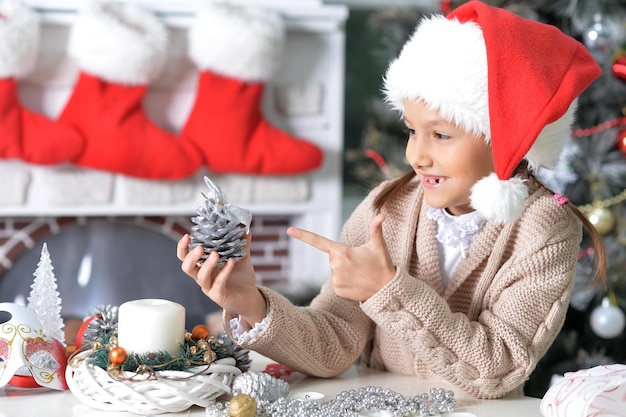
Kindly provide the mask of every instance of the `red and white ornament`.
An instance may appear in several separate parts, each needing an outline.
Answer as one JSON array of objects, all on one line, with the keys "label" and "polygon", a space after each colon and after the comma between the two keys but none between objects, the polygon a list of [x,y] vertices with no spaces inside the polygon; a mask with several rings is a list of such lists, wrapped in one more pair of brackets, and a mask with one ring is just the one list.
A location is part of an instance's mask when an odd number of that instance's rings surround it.
[{"label": "red and white ornament", "polygon": [[43,331],[41,323],[34,312],[26,308],[13,303],[0,303],[0,312],[8,313],[9,319],[1,323],[0,330],[0,380],[0,388],[8,384],[21,386],[26,388],[41,386],[58,390],[67,390],[65,371],[67,360],[64,347],[58,340],[47,336]]}]

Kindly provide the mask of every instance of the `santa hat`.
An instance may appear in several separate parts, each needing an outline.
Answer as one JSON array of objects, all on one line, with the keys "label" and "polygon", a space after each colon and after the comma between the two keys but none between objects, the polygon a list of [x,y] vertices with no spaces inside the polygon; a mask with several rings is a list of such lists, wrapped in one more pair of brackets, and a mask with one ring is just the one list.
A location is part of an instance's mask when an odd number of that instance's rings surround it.
[{"label": "santa hat", "polygon": [[577,98],[602,71],[582,44],[559,31],[556,27],[520,17],[510,12],[473,0],[459,7],[446,17],[438,15],[422,20],[396,60],[391,63],[385,76],[384,87],[387,99],[395,109],[404,110],[404,100],[421,100],[466,131],[485,136],[485,140],[491,144],[495,172],[477,182],[471,190],[470,205],[491,222],[504,224],[521,216],[528,190],[522,179],[511,175],[523,159],[527,160],[531,169],[535,171],[541,166],[550,168],[556,165],[574,119]]}]

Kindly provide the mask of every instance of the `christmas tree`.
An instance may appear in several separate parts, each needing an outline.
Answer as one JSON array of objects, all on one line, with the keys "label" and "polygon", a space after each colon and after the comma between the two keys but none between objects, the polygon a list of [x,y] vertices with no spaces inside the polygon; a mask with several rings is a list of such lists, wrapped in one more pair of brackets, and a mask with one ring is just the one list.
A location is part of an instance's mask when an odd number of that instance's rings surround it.
[{"label": "christmas tree", "polygon": [[34,273],[35,278],[31,287],[31,292],[28,298],[28,304],[27,308],[34,312],[42,325],[43,332],[48,337],[56,339],[62,343],[66,342],[63,329],[64,325],[61,315],[61,300],[58,293],[56,279],[51,260],[46,243],[44,243],[41,252],[40,260]]},{"label": "christmas tree", "polygon": [[[606,287],[592,285],[591,278],[593,254],[589,237],[585,236],[581,245],[576,280],[565,324],[554,344],[542,360],[526,385],[526,395],[542,397],[548,389],[553,376],[603,364],[626,363],[626,337],[624,333],[626,304],[626,5],[623,0],[540,0],[526,1],[484,0],[490,4],[507,9],[521,16],[554,25],[586,46],[603,70],[603,75],[588,88],[580,98],[572,137],[563,152],[559,166],[553,171],[541,171],[539,177],[552,190],[565,195],[580,208],[601,235],[607,252],[608,270]],[[346,157],[348,182],[359,183],[366,189],[383,179],[394,177],[410,169],[403,159],[406,136],[396,114],[383,103],[381,93],[375,93],[368,99],[362,113],[368,115],[358,146],[348,150]],[[361,19],[375,43],[371,46],[382,77],[388,61],[396,56],[422,14],[433,12],[390,8],[351,15],[352,19]],[[466,1],[447,0],[439,3],[440,12],[447,13]],[[351,113],[346,110],[346,141],[353,131]],[[352,51],[348,34],[348,54]],[[348,56],[348,73],[351,60]],[[351,85],[347,82],[348,94]]]}]

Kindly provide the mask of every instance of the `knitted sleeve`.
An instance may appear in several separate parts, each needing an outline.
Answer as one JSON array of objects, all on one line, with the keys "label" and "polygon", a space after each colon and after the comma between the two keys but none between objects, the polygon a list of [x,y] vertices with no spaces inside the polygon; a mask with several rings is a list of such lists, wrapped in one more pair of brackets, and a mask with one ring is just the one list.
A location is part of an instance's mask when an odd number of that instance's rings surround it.
[{"label": "knitted sleeve", "polygon": [[[574,279],[576,259],[582,234],[580,222],[566,209],[555,204],[550,197],[545,196],[536,200],[526,211],[520,223],[493,251],[510,251],[489,282],[480,283],[487,289],[475,292],[484,296],[468,295],[477,318],[473,320],[468,315],[452,311],[447,301],[433,289],[421,281],[409,276],[406,270],[399,268],[396,277],[379,292],[362,305],[363,310],[379,326],[409,350],[433,373],[448,380],[474,396],[482,398],[498,398],[522,386],[552,342],[563,324]],[[402,363],[402,359],[385,357],[384,362]]]},{"label": "knitted sleeve", "polygon": [[[319,295],[313,300],[310,307],[295,306],[286,298],[271,289],[259,287],[268,303],[270,312],[265,329],[255,338],[242,346],[258,352],[294,370],[320,377],[333,377],[341,374],[356,362],[369,339],[372,322],[362,311],[359,303],[336,296],[331,285],[328,281],[322,288]],[[371,197],[367,197],[356,210],[343,227],[342,236],[350,235],[354,244],[367,237],[369,221],[364,220],[363,212],[368,212],[367,206],[371,204]],[[230,312],[224,312],[225,324],[234,317]],[[231,338],[233,337],[230,326],[225,326]]]}]

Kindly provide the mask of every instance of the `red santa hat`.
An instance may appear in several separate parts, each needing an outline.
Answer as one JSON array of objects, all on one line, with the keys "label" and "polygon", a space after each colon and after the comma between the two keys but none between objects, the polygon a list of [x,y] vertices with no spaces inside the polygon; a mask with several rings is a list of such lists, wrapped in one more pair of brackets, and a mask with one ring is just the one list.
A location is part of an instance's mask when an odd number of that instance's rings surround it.
[{"label": "red santa hat", "polygon": [[495,223],[506,223],[521,216],[528,190],[522,179],[512,176],[515,169],[524,158],[533,172],[542,166],[550,168],[556,165],[574,119],[577,98],[601,73],[601,69],[583,45],[552,26],[520,17],[510,12],[473,0],[457,8],[446,17],[438,15],[422,20],[396,60],[391,63],[385,76],[384,88],[387,99],[395,109],[403,111],[405,100],[421,100],[466,131],[485,136],[485,140],[491,144],[495,172],[477,182],[471,190],[470,202],[486,219]]}]

